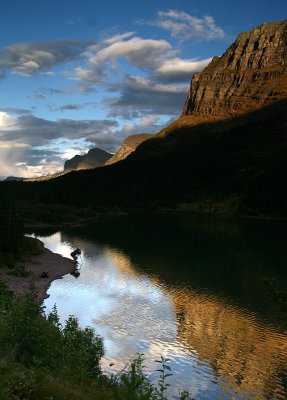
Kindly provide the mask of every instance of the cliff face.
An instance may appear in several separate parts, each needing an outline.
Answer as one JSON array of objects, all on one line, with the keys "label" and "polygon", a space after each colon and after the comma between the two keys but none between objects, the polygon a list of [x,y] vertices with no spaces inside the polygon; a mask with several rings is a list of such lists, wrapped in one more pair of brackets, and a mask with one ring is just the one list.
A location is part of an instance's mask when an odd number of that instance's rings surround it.
[{"label": "cliff face", "polygon": [[67,171],[77,170],[84,169],[89,169],[99,167],[104,165],[106,161],[112,157],[112,154],[109,153],[103,150],[96,148],[94,149],[89,150],[89,152],[85,155],[77,155],[71,159],[66,161],[64,165],[64,170]]},{"label": "cliff face", "polygon": [[106,165],[114,164],[115,163],[124,159],[129,156],[132,152],[134,152],[139,145],[143,142],[151,137],[153,135],[147,134],[136,134],[138,135],[134,135],[127,137],[122,146],[105,164]]},{"label": "cliff face", "polygon": [[182,115],[229,116],[236,115],[251,111],[266,105],[276,100],[280,100],[287,97],[287,20],[277,23],[266,23],[248,32],[240,34],[236,40],[221,57],[214,57],[210,64],[200,73],[195,73],[192,79],[189,92]]}]

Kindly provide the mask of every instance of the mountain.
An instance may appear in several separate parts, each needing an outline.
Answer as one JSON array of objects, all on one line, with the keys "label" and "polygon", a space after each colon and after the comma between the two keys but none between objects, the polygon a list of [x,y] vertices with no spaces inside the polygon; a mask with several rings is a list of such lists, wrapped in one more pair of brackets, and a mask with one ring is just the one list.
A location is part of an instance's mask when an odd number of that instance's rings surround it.
[{"label": "mountain", "polygon": [[27,178],[21,177],[9,176],[4,179],[7,181],[23,181]]},{"label": "mountain", "polygon": [[266,23],[248,32],[241,33],[236,40],[221,57],[214,57],[211,63],[200,73],[194,74],[189,92],[182,115],[203,115],[211,117],[222,117],[238,115],[257,109],[270,103],[287,97],[287,51],[286,47],[287,35],[287,20],[270,24]]},{"label": "mountain", "polygon": [[89,150],[87,154],[83,155],[77,155],[75,156],[71,159],[66,161],[64,165],[64,171],[68,171],[86,169],[96,168],[104,165],[112,156],[113,155],[101,149],[95,148],[90,150]]},{"label": "mountain", "polygon": [[49,181],[33,183],[10,182],[6,183],[18,198],[35,199],[39,201],[100,209],[171,209],[196,212],[225,213],[287,217],[287,108],[286,53],[287,41],[285,40],[287,21],[279,23],[265,24],[239,36],[235,43],[220,57],[215,59],[198,75],[192,79],[191,88],[181,117],[148,140],[143,141],[130,156],[120,162],[97,169],[73,172]]},{"label": "mountain", "polygon": [[47,175],[37,177],[29,178],[25,178],[25,181],[32,182],[36,182],[48,180],[58,178],[56,177],[62,176],[70,171],[68,170],[66,171],[62,171]]},{"label": "mountain", "polygon": [[110,165],[122,160],[129,156],[131,153],[135,151],[138,146],[146,140],[152,137],[152,135],[150,134],[143,134],[145,133],[141,134],[132,135],[126,138],[123,144],[120,148],[105,164],[106,165]]}]

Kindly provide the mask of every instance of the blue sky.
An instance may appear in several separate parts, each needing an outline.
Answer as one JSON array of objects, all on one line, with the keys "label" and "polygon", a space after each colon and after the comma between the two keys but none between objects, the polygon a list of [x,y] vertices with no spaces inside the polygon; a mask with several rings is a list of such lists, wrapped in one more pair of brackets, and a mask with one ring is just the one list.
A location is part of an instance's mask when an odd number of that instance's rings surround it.
[{"label": "blue sky", "polygon": [[61,170],[65,159],[84,152],[93,147],[99,147],[111,152],[115,151],[127,136],[136,133],[155,133],[180,115],[193,72],[202,70],[214,55],[221,55],[240,32],[248,30],[264,22],[278,21],[287,18],[287,6],[285,1],[249,1],[233,2],[209,0],[200,2],[164,0],[139,2],[131,1],[54,0],[48,1],[38,0],[12,1],[1,4],[0,24],[1,28],[0,43],[0,176],[38,176]]}]

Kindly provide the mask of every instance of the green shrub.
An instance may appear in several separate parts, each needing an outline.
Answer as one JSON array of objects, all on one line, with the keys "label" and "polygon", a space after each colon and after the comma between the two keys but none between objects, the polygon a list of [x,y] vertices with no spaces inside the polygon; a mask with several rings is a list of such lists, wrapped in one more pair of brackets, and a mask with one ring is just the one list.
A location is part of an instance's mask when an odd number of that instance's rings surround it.
[{"label": "green shrub", "polygon": [[113,392],[114,400],[149,400],[153,398],[154,388],[144,373],[143,358],[143,354],[140,354],[131,362],[129,370],[121,373],[120,375],[113,378],[115,386]]},{"label": "green shrub", "polygon": [[5,358],[22,364],[27,367],[31,367],[44,368],[51,371],[57,371],[57,375],[61,374],[67,378],[74,382],[83,382],[96,377],[100,375],[101,371],[100,366],[100,360],[103,355],[103,343],[102,338],[95,336],[93,330],[89,328],[80,329],[77,319],[71,315],[63,329],[59,321],[56,308],[46,317],[42,306],[38,305],[36,301],[36,293],[32,290],[21,300],[9,295],[9,293],[2,284],[2,297],[0,291],[0,355]]},{"label": "green shrub", "polygon": [[[113,400],[168,400],[167,391],[170,385],[167,382],[167,378],[173,375],[170,366],[168,365],[169,359],[161,356],[160,360],[155,361],[160,365],[158,370],[156,371],[160,373],[157,383],[153,384],[149,381],[148,377],[144,372],[145,367],[143,364],[144,359],[143,354],[139,354],[130,364],[128,371],[122,371],[117,375],[112,377],[112,381],[114,386],[113,393]],[[192,400],[190,393],[186,391],[180,391],[180,400]]]},{"label": "green shrub", "polygon": [[63,352],[63,366],[68,375],[72,378],[73,381],[82,382],[99,376],[101,372],[100,365],[100,358],[104,355],[102,338],[94,335],[94,331],[90,328],[80,329],[77,320],[74,316],[70,316],[62,332],[63,338],[63,342],[62,346]]},{"label": "green shrub", "polygon": [[0,360],[0,396],[1,400],[9,400],[13,398],[18,399],[32,399],[36,384],[36,380],[34,371],[15,363],[10,363],[4,360]]}]

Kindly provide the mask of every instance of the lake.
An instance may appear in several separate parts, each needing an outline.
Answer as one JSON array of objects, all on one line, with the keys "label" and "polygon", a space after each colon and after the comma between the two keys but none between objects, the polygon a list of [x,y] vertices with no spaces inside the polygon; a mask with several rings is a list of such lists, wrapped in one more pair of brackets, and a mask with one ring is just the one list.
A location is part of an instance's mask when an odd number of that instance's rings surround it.
[{"label": "lake", "polygon": [[101,218],[91,226],[46,233],[35,232],[35,236],[41,239],[49,249],[69,258],[72,250],[78,247],[83,251],[78,260],[81,275],[76,278],[69,274],[62,279],[53,282],[48,292],[50,296],[44,303],[48,313],[56,303],[61,321],[65,321],[69,315],[75,315],[82,326],[91,326],[104,338],[105,354],[102,363],[102,370],[108,374],[119,372],[138,352],[145,355],[146,371],[153,381],[157,381],[156,362],[162,356],[169,357],[173,375],[169,379],[172,386],[169,397],[177,399],[179,390],[189,390],[195,399],[287,399],[287,332],[277,316],[276,309],[265,288],[263,278],[277,278],[278,284],[287,287],[287,225],[279,222],[259,220],[201,216],[147,213],[138,215],[117,215]]}]

